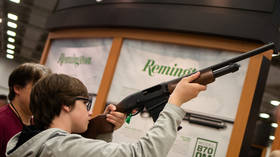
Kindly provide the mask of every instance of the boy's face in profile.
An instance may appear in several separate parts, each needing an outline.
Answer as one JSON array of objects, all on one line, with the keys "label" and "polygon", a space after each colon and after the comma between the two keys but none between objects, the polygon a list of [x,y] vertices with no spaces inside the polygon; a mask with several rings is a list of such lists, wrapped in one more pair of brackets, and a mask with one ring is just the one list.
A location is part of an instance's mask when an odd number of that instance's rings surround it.
[{"label": "boy's face in profile", "polygon": [[85,132],[87,130],[89,121],[91,117],[91,112],[87,110],[87,100],[75,100],[75,103],[73,107],[69,113],[70,116],[72,121],[72,132],[79,133]]}]

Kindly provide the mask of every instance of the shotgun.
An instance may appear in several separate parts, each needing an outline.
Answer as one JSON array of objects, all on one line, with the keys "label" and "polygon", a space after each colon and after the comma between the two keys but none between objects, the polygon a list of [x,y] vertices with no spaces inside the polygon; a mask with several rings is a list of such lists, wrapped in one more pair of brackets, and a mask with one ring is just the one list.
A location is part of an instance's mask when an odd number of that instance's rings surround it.
[{"label": "shotgun", "polygon": [[[165,82],[159,84],[154,86],[132,94],[126,97],[120,102],[116,106],[116,111],[124,113],[130,117],[137,114],[145,109],[147,110],[153,119],[154,123],[156,121],[160,113],[168,101],[170,95],[173,91],[178,83],[182,78],[187,77],[195,73],[193,73],[188,75]],[[215,81],[215,79],[224,75],[238,71],[240,66],[236,62],[243,60],[256,55],[264,52],[268,50],[272,50],[276,51],[274,44],[272,42],[265,45],[250,51],[242,54],[238,56],[222,62],[208,67],[200,70],[200,77],[193,81],[193,83],[198,83],[204,85],[206,85]],[[98,134],[111,133],[114,129],[114,125],[105,120],[107,115],[101,114],[90,120],[87,131],[81,135],[85,137],[90,138],[95,138]]]}]

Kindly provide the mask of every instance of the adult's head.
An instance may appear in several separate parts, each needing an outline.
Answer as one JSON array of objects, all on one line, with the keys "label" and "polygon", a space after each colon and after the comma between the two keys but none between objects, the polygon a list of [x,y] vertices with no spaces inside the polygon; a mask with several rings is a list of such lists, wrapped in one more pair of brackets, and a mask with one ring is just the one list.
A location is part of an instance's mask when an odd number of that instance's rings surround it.
[{"label": "adult's head", "polygon": [[35,83],[41,78],[46,75],[51,73],[51,70],[45,66],[40,64],[32,63],[25,63],[20,65],[13,71],[9,77],[8,83],[9,87],[9,92],[8,97],[10,101],[11,102],[12,102],[16,99],[17,103],[26,114],[31,114],[29,110],[30,95],[31,89],[34,83]]},{"label": "adult's head", "polygon": [[8,97],[11,102],[15,97],[17,93],[15,91],[15,86],[17,86],[23,88],[29,83],[35,84],[33,83],[35,83],[43,76],[51,73],[51,70],[45,66],[40,64],[32,63],[25,63],[20,65],[10,74],[8,83],[9,87],[9,93]]},{"label": "adult's head", "polygon": [[81,81],[76,78],[63,74],[50,74],[37,82],[34,86],[31,92],[30,103],[30,109],[34,117],[34,123],[39,127],[45,129],[49,128],[55,118],[60,116],[61,112],[65,113],[69,121],[71,121],[71,132],[82,132],[86,131],[88,123],[89,117],[89,113],[86,106],[88,96],[88,92],[86,87]]},{"label": "adult's head", "polygon": [[8,103],[7,98],[7,96],[2,94],[0,96],[0,107]]}]

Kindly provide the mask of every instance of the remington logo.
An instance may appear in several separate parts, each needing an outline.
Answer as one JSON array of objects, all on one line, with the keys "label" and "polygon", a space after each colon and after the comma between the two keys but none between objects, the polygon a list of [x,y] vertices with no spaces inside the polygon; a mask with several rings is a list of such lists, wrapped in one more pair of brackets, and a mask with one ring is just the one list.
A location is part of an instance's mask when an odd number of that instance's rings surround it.
[{"label": "remington logo", "polygon": [[61,65],[64,64],[73,64],[79,66],[77,65],[84,64],[91,64],[91,57],[79,56],[81,57],[71,56],[65,56],[64,53],[61,53],[61,54],[57,62],[58,63]]},{"label": "remington logo", "polygon": [[149,58],[143,70],[144,71],[146,72],[147,71],[149,76],[153,76],[154,74],[158,74],[170,76],[179,77],[184,76],[190,74],[194,72],[196,72],[196,68],[189,68],[185,69],[178,67],[177,68],[177,64],[174,64],[174,66],[168,66],[155,64],[155,61]]}]

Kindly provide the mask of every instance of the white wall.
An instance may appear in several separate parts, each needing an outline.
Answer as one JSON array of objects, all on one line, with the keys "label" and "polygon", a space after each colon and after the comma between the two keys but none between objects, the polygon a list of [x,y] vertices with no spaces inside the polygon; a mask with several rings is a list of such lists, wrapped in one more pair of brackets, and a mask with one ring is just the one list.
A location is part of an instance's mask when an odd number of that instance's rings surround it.
[{"label": "white wall", "polygon": [[4,58],[0,58],[0,94],[5,94],[7,95],[9,91],[8,88],[8,80],[9,76],[11,73],[19,64],[12,60],[9,60]]}]

